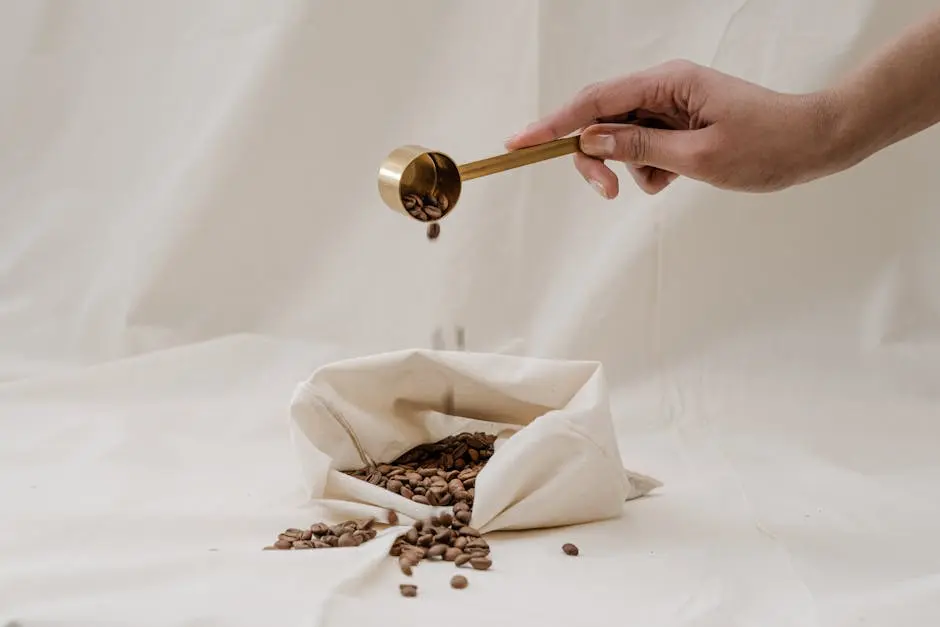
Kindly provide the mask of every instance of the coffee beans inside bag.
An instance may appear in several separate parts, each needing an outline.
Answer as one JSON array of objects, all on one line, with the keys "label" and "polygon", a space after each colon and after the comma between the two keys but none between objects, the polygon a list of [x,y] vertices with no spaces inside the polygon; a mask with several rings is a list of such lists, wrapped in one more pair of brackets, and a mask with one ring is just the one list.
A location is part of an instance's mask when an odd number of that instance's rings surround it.
[{"label": "coffee beans inside bag", "polygon": [[654,479],[624,469],[616,441],[602,366],[598,363],[539,359],[502,355],[416,349],[387,353],[333,363],[322,367],[297,387],[291,405],[291,434],[309,496],[374,505],[420,519],[442,511],[470,510],[469,526],[481,532],[548,527],[588,522],[619,517],[625,501],[644,495],[661,484]]}]

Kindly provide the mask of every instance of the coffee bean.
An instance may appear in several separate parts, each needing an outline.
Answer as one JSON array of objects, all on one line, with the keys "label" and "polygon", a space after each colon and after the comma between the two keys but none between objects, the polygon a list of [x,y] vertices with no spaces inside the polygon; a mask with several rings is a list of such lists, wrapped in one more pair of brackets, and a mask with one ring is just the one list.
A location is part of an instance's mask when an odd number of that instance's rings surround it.
[{"label": "coffee bean", "polygon": [[410,499],[414,502],[426,505],[430,505],[429,499],[423,495],[417,494]]},{"label": "coffee bean", "polygon": [[312,541],[299,540],[292,543],[292,549],[310,549],[314,548]]},{"label": "coffee bean", "polygon": [[458,574],[453,576],[450,581],[451,587],[455,589],[463,589],[468,586],[468,582],[467,578],[463,576]]},{"label": "coffee bean", "polygon": [[458,536],[454,541],[454,546],[462,550],[468,545],[469,539],[465,536]]},{"label": "coffee bean", "polygon": [[408,487],[403,485],[400,490],[400,494],[407,499],[412,500],[415,495],[413,491]]},{"label": "coffee bean", "polygon": [[456,514],[462,511],[470,511],[470,506],[465,502],[459,502],[454,505],[453,509]]},{"label": "coffee bean", "polygon": [[338,546],[343,547],[352,547],[359,546],[360,542],[353,534],[349,533],[344,533],[339,537]]},{"label": "coffee bean", "polygon": [[487,542],[481,538],[473,538],[466,543],[466,549],[489,549],[489,546]]},{"label": "coffee bean", "polygon": [[387,514],[387,518],[388,524],[395,526],[399,524],[399,519],[397,513],[393,510],[388,510]]},{"label": "coffee bean", "polygon": [[369,518],[356,522],[356,525],[359,530],[370,530],[374,526],[375,520],[374,516]]},{"label": "coffee bean", "polygon": [[402,544],[396,543],[390,547],[389,552],[389,556],[397,557],[401,556],[402,552]]},{"label": "coffee bean", "polygon": [[471,567],[477,570],[486,570],[490,568],[492,564],[491,560],[487,557],[474,557],[469,560]]},{"label": "coffee bean", "polygon": [[309,528],[314,535],[321,536],[329,532],[328,526],[323,523],[316,523]]},{"label": "coffee bean", "polygon": [[407,576],[412,576],[415,563],[405,557],[401,557],[399,560],[399,567],[402,573]]},{"label": "coffee bean", "polygon": [[424,534],[419,537],[417,542],[418,546],[425,547],[430,547],[433,543],[433,535],[429,534]]},{"label": "coffee bean", "polygon": [[448,527],[452,524],[453,518],[451,514],[447,512],[445,512],[440,515],[439,520],[439,524],[443,526]]},{"label": "coffee bean", "polygon": [[434,539],[436,543],[448,544],[449,545],[452,540],[453,536],[453,532],[449,529],[442,529],[435,534]]},{"label": "coffee bean", "polygon": [[474,528],[469,526],[465,526],[460,529],[458,533],[462,535],[473,537],[480,537],[480,532]]},{"label": "coffee bean", "polygon": [[458,548],[454,547],[448,547],[445,552],[443,556],[443,560],[450,562],[454,562],[459,556],[463,554],[462,550]]},{"label": "coffee bean", "polygon": [[392,479],[387,482],[386,489],[392,492],[396,493],[400,493],[403,487],[403,483],[396,479]]},{"label": "coffee bean", "polygon": [[469,524],[472,516],[470,511],[465,510],[461,510],[455,512],[455,518],[460,522],[466,525]]},{"label": "coffee bean", "polygon": [[427,553],[427,557],[431,558],[438,557],[442,557],[446,552],[449,547],[443,544],[435,544],[429,548]]},{"label": "coffee bean", "polygon": [[314,540],[313,543],[314,548],[318,549],[327,548],[332,548],[330,544],[321,540]]},{"label": "coffee bean", "polygon": [[284,540],[279,539],[279,540],[275,542],[274,547],[280,550],[284,550],[292,548],[293,543],[291,540],[283,539]]},{"label": "coffee bean", "polygon": [[[440,224],[437,222],[433,222],[428,225],[426,235],[428,239],[432,241],[437,239],[440,234]],[[439,218],[440,214],[436,216],[428,212],[429,217],[434,218]]]},{"label": "coffee bean", "polygon": [[472,555],[466,553],[462,553],[455,558],[454,562],[456,566],[460,567],[469,562],[473,557]]},{"label": "coffee bean", "polygon": [[417,586],[410,584],[400,584],[400,592],[403,597],[416,597],[418,590]]},{"label": "coffee bean", "polygon": [[571,543],[567,543],[562,546],[564,553],[570,556],[579,556],[579,550],[577,546]]}]

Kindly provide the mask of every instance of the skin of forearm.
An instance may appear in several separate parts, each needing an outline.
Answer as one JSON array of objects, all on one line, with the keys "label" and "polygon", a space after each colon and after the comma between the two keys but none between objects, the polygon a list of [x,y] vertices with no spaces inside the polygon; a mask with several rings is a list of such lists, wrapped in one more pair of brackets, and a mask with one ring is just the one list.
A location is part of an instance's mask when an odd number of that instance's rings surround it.
[{"label": "skin of forearm", "polygon": [[852,166],[885,148],[940,122],[940,12],[936,12],[907,30],[875,54],[870,60],[831,89],[820,93],[820,99],[833,123],[831,127],[832,170],[841,170]]}]

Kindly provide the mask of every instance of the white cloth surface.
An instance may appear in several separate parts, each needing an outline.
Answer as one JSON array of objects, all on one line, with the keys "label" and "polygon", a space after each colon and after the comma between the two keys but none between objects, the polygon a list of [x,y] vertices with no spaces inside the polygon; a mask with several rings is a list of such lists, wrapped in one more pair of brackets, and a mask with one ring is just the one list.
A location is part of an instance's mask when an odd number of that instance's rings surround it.
[{"label": "white cloth surface", "polygon": [[[396,145],[419,142],[465,162],[500,151],[502,139],[588,82],[681,56],[784,91],[824,86],[935,4],[931,2],[768,0],[394,2],[286,0],[8,1],[0,3],[0,619],[38,625],[429,625],[523,625],[768,626],[933,625],[940,619],[940,350],[940,189],[936,175],[937,129],[904,142],[839,176],[772,196],[734,195],[682,180],[655,198],[626,188],[614,203],[598,199],[565,159],[470,182],[433,246],[420,227],[381,206],[374,179],[380,159]],[[315,522],[328,511],[307,505],[289,440],[288,408],[294,386],[330,360],[425,346],[438,325],[466,327],[468,350],[603,362],[623,464],[664,481],[655,495],[629,503],[621,519],[576,527],[492,535],[494,567],[461,592],[447,589],[448,565],[430,564],[418,568],[419,599],[397,597],[398,576],[378,540],[353,551],[261,552],[282,528]],[[578,559],[560,554],[563,541],[580,545]]]},{"label": "white cloth surface", "polygon": [[624,502],[647,494],[661,483],[623,468],[611,415],[608,388],[601,363],[437,350],[401,350],[335,362],[321,367],[297,387],[291,405],[291,433],[307,493],[312,498],[348,501],[380,509],[372,514],[383,520],[382,509],[403,513],[416,521],[443,512],[438,503],[418,504],[398,494],[340,472],[359,469],[371,463],[389,463],[416,446],[463,432],[482,432],[495,436],[494,454],[475,478],[471,526],[482,532],[540,529],[602,521],[622,516]]}]

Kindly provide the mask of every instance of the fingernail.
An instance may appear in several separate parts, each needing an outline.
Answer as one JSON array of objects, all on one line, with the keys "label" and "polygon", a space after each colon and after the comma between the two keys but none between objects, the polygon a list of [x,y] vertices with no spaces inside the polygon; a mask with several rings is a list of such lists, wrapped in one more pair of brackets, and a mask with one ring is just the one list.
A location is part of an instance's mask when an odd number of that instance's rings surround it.
[{"label": "fingernail", "polygon": [[591,179],[593,180],[589,180],[590,184],[599,195],[605,199],[608,199],[608,195],[603,185],[599,181]]},{"label": "fingernail", "polygon": [[608,134],[586,135],[581,137],[580,144],[581,150],[588,155],[598,157],[610,157],[614,151],[615,145],[615,139],[613,135]]}]

